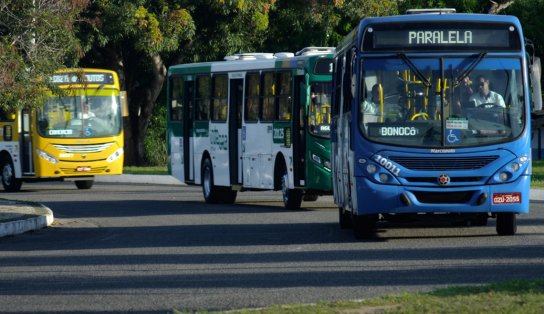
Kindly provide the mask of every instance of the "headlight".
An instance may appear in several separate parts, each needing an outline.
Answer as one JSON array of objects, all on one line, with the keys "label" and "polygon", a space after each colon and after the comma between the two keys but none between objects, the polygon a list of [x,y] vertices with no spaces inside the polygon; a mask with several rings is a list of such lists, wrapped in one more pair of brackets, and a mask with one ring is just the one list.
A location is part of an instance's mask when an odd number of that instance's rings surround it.
[{"label": "headlight", "polygon": [[124,151],[123,152],[123,148],[119,148],[112,154],[107,158],[107,162],[111,162],[110,163],[116,160],[123,155]]},{"label": "headlight", "polygon": [[377,167],[376,165],[371,163],[367,165],[366,169],[369,174],[373,174],[377,171]]},{"label": "headlight", "polygon": [[311,156],[312,160],[318,164],[321,164],[321,158],[318,156],[312,153]]},{"label": "headlight", "polygon": [[38,155],[39,156],[45,160],[53,164],[59,163],[58,162],[58,160],[52,156],[45,152],[39,149],[36,149],[36,152]]}]

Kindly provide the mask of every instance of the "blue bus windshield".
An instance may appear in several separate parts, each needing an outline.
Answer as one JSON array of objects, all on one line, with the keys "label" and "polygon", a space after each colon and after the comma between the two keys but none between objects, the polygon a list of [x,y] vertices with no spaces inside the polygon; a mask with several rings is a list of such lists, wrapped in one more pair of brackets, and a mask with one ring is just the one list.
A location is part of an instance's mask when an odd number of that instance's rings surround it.
[{"label": "blue bus windshield", "polygon": [[523,130],[526,120],[524,107],[525,105],[521,66],[521,59],[489,57],[482,54],[461,58],[409,58],[402,55],[392,58],[364,58],[361,68],[361,85],[359,91],[359,127],[364,136],[373,141],[387,144],[418,147],[466,147],[493,144],[509,141],[519,136]]}]

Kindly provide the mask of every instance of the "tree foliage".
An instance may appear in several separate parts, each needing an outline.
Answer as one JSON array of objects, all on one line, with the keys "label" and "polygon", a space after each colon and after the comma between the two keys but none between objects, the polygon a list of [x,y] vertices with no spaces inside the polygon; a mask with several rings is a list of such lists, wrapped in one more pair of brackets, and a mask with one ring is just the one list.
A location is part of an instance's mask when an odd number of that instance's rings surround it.
[{"label": "tree foliage", "polygon": [[61,0],[21,0],[17,1],[5,0],[0,0],[0,106],[6,110],[25,107],[36,107],[41,105],[49,87],[44,79],[57,69],[75,65],[82,55],[78,40],[74,32],[73,24],[81,10],[88,5],[86,0],[74,1],[69,2]]}]

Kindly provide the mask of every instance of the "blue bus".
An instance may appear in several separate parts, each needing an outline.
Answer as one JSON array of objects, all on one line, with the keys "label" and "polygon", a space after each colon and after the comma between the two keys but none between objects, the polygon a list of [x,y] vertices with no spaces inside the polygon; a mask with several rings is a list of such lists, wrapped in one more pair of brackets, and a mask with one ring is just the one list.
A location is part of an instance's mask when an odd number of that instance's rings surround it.
[{"label": "blue bus", "polygon": [[334,200],[339,209],[339,221],[342,228],[352,228],[357,239],[373,236],[378,221],[397,221],[428,218],[434,219],[459,218],[458,222],[486,226],[489,218],[496,218],[496,230],[499,235],[514,235],[517,230],[517,214],[528,213],[531,169],[531,112],[540,109],[532,103],[532,99],[540,97],[540,90],[531,88],[532,74],[531,59],[526,54],[524,38],[519,20],[514,16],[466,14],[438,11],[409,12],[405,15],[363,19],[358,26],[341,41],[334,56],[332,125],[331,130],[331,157]]}]

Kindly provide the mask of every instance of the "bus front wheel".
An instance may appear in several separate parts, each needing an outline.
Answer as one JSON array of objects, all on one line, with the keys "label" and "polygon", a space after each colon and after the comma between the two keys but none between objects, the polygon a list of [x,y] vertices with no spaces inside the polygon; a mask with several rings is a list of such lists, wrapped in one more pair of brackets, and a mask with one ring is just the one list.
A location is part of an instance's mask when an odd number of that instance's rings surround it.
[{"label": "bus front wheel", "polygon": [[497,213],[496,224],[496,230],[498,235],[514,235],[517,231],[517,218],[515,213],[510,212],[507,212],[503,213]]},{"label": "bus front wheel", "polygon": [[94,180],[79,180],[75,181],[75,184],[78,189],[83,189],[81,190],[87,189],[91,189],[94,183]]},{"label": "bus front wheel", "polygon": [[21,188],[22,180],[15,178],[15,172],[13,164],[10,158],[4,158],[2,164],[2,183],[3,187],[6,192],[18,192]]},{"label": "bus front wheel", "polygon": [[339,224],[341,229],[348,229],[352,227],[351,217],[351,213],[343,209],[345,208],[339,207]]},{"label": "bus front wheel", "polygon": [[217,203],[219,198],[219,192],[217,188],[214,184],[212,163],[208,157],[204,161],[202,168],[202,183],[203,195],[206,203]]},{"label": "bus front wheel", "polygon": [[375,234],[376,223],[378,219],[377,215],[356,215],[352,213],[352,225],[353,231],[355,238],[359,240],[362,239],[368,239],[372,238]]},{"label": "bus front wheel", "polygon": [[286,170],[281,179],[281,184],[284,206],[287,209],[299,209],[301,205],[303,195],[302,194],[302,190],[292,189],[289,188],[289,183],[288,174]]}]

